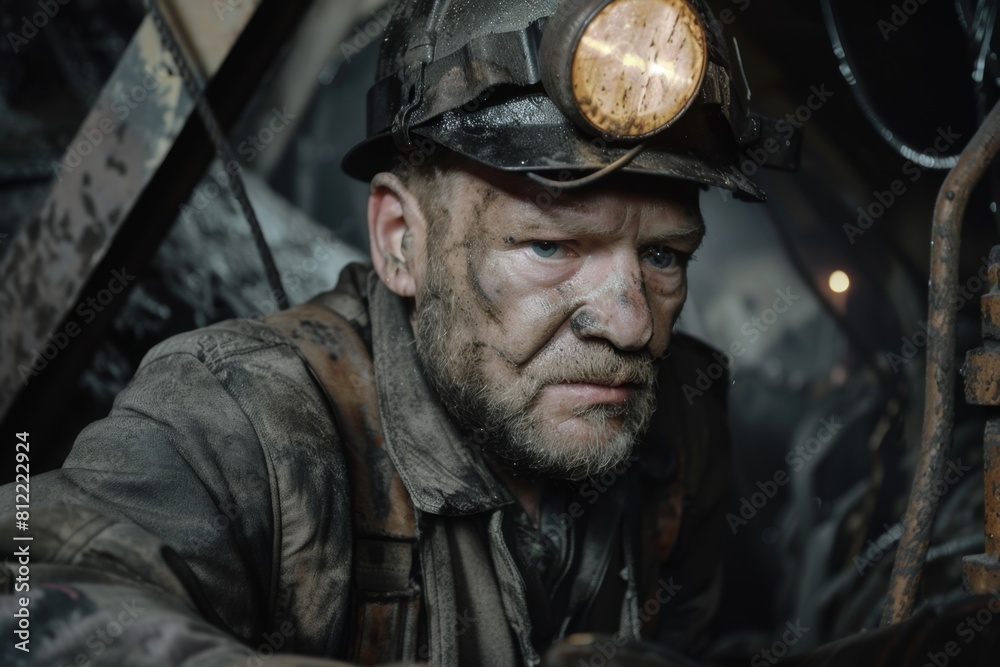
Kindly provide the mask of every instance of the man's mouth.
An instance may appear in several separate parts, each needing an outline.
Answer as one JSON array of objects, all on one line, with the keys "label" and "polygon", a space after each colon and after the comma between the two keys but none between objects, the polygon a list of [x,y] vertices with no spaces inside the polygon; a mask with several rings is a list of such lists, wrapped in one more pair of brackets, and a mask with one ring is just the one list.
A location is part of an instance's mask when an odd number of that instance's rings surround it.
[{"label": "man's mouth", "polygon": [[639,386],[621,379],[603,378],[570,381],[547,385],[546,390],[556,397],[569,399],[578,404],[605,404],[622,403],[626,401]]}]

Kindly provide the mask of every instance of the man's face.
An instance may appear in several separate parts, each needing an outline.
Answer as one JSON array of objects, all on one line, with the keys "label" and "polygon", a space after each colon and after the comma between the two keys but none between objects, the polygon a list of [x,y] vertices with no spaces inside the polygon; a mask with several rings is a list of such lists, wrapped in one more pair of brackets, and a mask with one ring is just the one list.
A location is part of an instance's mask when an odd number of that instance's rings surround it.
[{"label": "man's face", "polygon": [[580,192],[547,193],[521,177],[479,168],[459,169],[447,189],[447,201],[424,209],[429,225],[425,266],[416,267],[415,329],[419,356],[443,403],[467,427],[480,429],[488,436],[487,453],[520,472],[578,480],[603,473],[629,456],[634,440],[645,431],[655,404],[656,362],[666,353],[673,325],[686,298],[686,263],[704,234],[694,187],[679,190],[683,196],[643,193],[605,186]]}]

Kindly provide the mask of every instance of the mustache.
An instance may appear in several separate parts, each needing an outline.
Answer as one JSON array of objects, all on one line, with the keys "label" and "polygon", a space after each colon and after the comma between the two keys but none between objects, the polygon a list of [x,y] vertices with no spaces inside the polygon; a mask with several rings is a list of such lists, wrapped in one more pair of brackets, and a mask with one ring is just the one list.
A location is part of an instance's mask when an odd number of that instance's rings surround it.
[{"label": "mustache", "polygon": [[612,386],[631,385],[641,388],[649,388],[654,386],[658,369],[658,365],[651,355],[644,353],[624,353],[609,347],[604,347],[581,351],[569,351],[545,360],[543,364],[534,369],[533,378],[538,391],[543,386],[551,384],[574,383],[600,384]]}]

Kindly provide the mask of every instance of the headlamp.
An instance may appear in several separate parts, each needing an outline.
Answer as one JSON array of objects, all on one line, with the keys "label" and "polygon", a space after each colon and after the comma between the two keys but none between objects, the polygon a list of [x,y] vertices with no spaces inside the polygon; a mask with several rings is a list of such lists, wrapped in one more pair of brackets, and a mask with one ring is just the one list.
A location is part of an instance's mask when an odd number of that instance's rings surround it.
[{"label": "headlamp", "polygon": [[708,50],[705,30],[697,13],[685,0],[564,0],[546,26],[539,53],[542,78],[546,91],[565,115],[586,131],[612,141],[643,140],[668,127],[682,115],[697,97],[708,65]]},{"label": "headlamp", "polygon": [[749,89],[737,48],[726,47],[721,27],[705,0],[460,0],[413,0],[399,3],[382,42],[375,83],[368,92],[368,137],[345,156],[344,169],[351,175],[367,181],[398,157],[417,165],[426,157],[420,141],[426,140],[492,168],[527,174],[531,179],[562,190],[587,185],[620,169],[726,188],[751,199],[764,200],[763,191],[739,169],[742,152],[757,147],[769,166],[795,168],[800,138],[782,132],[777,121],[751,113]]}]

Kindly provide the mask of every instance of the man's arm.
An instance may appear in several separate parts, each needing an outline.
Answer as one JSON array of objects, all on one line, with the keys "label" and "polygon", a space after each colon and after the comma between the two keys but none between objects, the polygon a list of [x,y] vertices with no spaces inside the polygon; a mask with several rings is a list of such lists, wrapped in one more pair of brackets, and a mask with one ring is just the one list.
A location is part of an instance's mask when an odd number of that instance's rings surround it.
[{"label": "man's arm", "polygon": [[[254,322],[232,322],[164,342],[149,355],[130,386],[119,396],[109,417],[86,428],[62,469],[32,479],[30,542],[13,542],[13,515],[3,520],[0,547],[8,562],[10,596],[0,599],[0,632],[12,638],[19,597],[29,597],[32,629],[31,655],[12,648],[11,661],[30,657],[30,664],[209,664],[242,665],[278,650],[320,655],[339,654],[344,641],[351,543],[349,503],[345,471],[327,408],[301,361],[280,335]],[[26,589],[17,589],[18,548],[29,544],[31,576]],[[15,487],[0,488],[0,512],[14,509]]]}]

